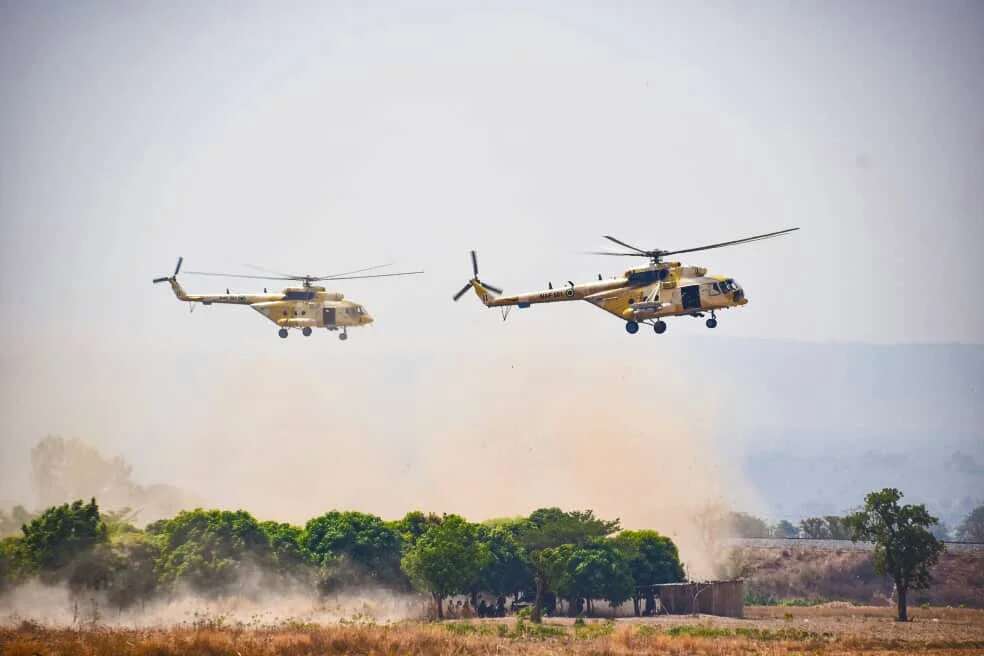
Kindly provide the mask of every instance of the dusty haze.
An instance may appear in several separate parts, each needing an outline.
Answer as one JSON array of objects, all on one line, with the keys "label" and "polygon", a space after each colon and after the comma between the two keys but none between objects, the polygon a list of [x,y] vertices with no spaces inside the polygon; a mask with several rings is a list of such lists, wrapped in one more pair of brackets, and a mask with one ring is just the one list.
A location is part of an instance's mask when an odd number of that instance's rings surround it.
[{"label": "dusty haze", "polygon": [[[276,365],[254,360],[233,366],[205,399],[209,414],[193,426],[195,442],[173,471],[152,468],[154,479],[121,488],[142,490],[145,483],[176,483],[185,496],[211,506],[246,509],[261,518],[301,523],[330,509],[356,509],[395,519],[410,510],[459,513],[475,521],[498,516],[525,514],[538,507],[557,505],[570,509],[593,509],[604,518],[620,517],[625,528],[654,528],[676,539],[691,575],[711,576],[712,562],[692,518],[709,503],[752,509],[760,505],[736,467],[724,461],[709,436],[719,417],[714,396],[693,393],[673,380],[684,380],[687,372],[664,369],[654,381],[641,362],[610,367],[567,356],[557,349],[503,359],[484,353],[463,353],[464,367],[435,362],[408,375],[405,394],[387,398],[349,397],[349,389],[373,389],[372,373],[345,369],[345,381],[321,385],[304,376],[279,381],[251,374]],[[116,487],[101,494],[109,507],[127,505],[141,509],[141,497],[122,495]],[[161,515],[156,509],[146,509],[140,519],[147,522]],[[53,502],[58,489],[47,492],[46,502]],[[83,494],[84,485],[75,485],[75,494]]]}]

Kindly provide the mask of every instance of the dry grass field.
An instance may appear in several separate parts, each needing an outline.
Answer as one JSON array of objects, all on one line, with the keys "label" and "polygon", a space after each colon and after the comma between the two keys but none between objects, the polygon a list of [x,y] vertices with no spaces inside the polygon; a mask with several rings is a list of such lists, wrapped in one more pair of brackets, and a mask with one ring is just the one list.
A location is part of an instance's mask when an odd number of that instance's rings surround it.
[{"label": "dry grass field", "polygon": [[[792,546],[786,548],[764,548],[746,547],[734,549],[731,554],[732,575],[746,579],[746,591],[762,599],[771,598],[778,600],[802,599],[843,600],[865,605],[893,605],[891,580],[875,573],[871,552],[848,549],[832,549]],[[984,552],[945,552],[932,572],[935,581],[929,589],[910,592],[910,603],[913,608],[925,603],[935,606],[964,606],[984,609]]]},{"label": "dry grass field", "polygon": [[984,654],[984,611],[963,609],[916,609],[912,623],[894,623],[888,609],[839,605],[807,608],[751,607],[745,621],[704,616],[594,621],[578,627],[570,620],[549,620],[542,628],[513,620],[430,623],[411,622],[391,624],[287,625],[263,628],[204,623],[165,629],[122,629],[118,628],[52,629],[28,623],[0,630],[0,652],[5,656],[65,655],[70,656],[164,656],[194,654],[213,656],[303,656],[353,654],[405,655],[422,654],[555,654],[786,655],[801,654],[836,655],[859,654]]}]

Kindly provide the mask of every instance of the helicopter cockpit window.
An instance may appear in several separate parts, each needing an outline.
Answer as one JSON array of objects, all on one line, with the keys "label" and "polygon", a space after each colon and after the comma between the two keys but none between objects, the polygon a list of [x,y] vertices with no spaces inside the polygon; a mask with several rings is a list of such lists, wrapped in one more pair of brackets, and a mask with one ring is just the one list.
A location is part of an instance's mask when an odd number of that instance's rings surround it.
[{"label": "helicopter cockpit window", "polygon": [[313,300],[314,296],[314,292],[310,291],[298,290],[290,290],[285,293],[285,300],[307,300],[305,301]]}]

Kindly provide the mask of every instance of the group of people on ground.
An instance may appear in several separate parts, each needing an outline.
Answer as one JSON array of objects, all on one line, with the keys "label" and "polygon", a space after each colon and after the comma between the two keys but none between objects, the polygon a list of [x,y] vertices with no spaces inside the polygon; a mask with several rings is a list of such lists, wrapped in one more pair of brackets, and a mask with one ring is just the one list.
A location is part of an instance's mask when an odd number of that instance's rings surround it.
[{"label": "group of people on ground", "polygon": [[484,598],[479,600],[477,606],[473,607],[469,599],[454,601],[449,599],[445,613],[446,617],[450,619],[468,619],[476,617],[485,618],[505,617],[507,612],[506,609],[506,598],[503,596],[499,596],[495,603],[487,603]]}]

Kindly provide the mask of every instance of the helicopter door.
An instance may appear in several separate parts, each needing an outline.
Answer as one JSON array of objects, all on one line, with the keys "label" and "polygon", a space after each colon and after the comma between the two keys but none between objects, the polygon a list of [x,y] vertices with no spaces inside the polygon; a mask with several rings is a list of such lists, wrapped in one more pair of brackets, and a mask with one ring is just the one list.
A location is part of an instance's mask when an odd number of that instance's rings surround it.
[{"label": "helicopter door", "polygon": [[323,308],[323,322],[325,327],[334,326],[336,323],[336,308],[332,307],[328,308]]},{"label": "helicopter door", "polygon": [[693,285],[689,286],[681,287],[681,299],[682,305],[685,310],[698,309],[701,307],[700,294],[698,285]]}]

